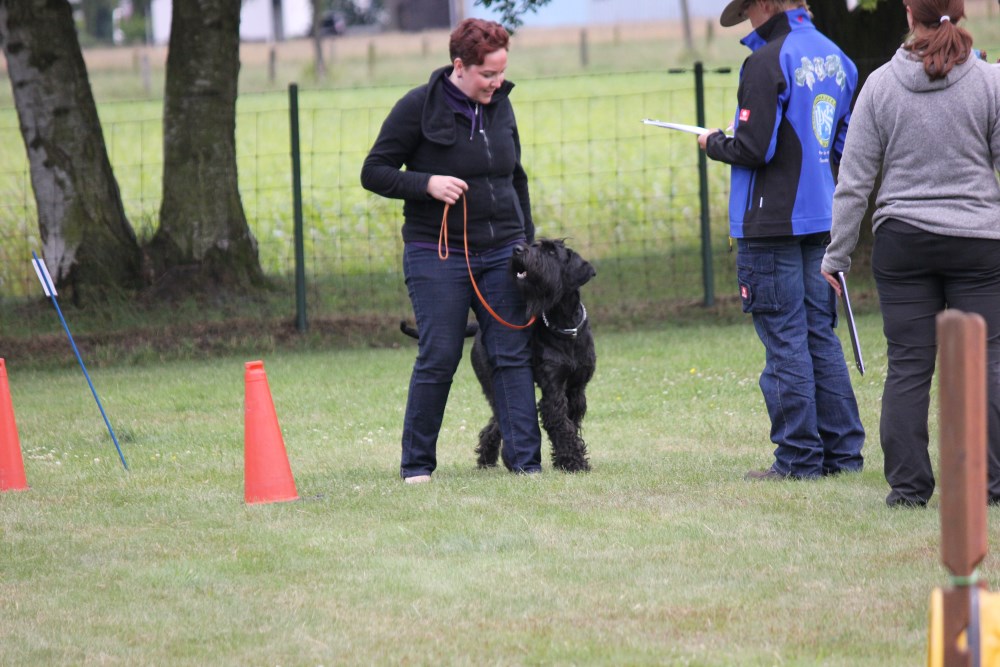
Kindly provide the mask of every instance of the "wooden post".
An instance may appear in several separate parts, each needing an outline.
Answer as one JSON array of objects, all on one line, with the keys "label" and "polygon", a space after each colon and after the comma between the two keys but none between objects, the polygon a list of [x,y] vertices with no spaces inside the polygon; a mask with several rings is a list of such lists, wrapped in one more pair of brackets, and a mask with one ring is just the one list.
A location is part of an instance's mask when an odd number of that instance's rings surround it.
[{"label": "wooden post", "polygon": [[952,586],[943,592],[944,667],[968,667],[979,647],[958,648],[958,638],[968,628],[970,620],[970,592],[972,586],[978,586],[976,572],[987,551],[986,530],[987,526],[986,455],[987,446],[985,321],[978,315],[948,309],[936,317],[939,362],[940,494],[941,545],[942,562],[952,576]]},{"label": "wooden post", "polygon": [[694,52],[694,48],[693,34],[687,0],[681,0],[680,5],[686,49],[690,54]]},{"label": "wooden post", "polygon": [[321,26],[323,9],[321,0],[311,0],[310,4],[312,12],[312,20],[311,29],[313,48],[315,69],[314,74],[317,82],[321,82],[325,80],[326,76],[326,63],[324,59],[323,46],[323,36],[321,30]]},{"label": "wooden post", "polygon": [[144,92],[147,97],[151,95],[152,91],[150,58],[149,56],[148,49],[144,49],[140,58],[140,69]]}]

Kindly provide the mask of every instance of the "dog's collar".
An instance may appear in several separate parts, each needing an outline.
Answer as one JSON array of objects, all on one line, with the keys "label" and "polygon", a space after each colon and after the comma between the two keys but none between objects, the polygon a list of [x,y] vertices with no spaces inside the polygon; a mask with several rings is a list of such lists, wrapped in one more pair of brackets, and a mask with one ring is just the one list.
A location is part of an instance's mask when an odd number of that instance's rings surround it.
[{"label": "dog's collar", "polygon": [[564,329],[553,327],[549,321],[545,312],[542,312],[542,319],[546,327],[552,332],[572,338],[576,338],[581,328],[583,327],[587,320],[587,312],[584,304],[581,301],[580,306],[582,312],[582,316],[580,322],[574,328]]}]

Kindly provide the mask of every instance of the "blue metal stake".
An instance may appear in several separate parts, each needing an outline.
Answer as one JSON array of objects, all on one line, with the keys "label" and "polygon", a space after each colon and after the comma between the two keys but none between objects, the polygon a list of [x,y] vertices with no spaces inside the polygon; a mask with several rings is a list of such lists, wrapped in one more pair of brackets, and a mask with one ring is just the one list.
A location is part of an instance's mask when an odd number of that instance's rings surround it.
[{"label": "blue metal stake", "polygon": [[129,469],[115,434],[106,414],[80,354],[56,299],[56,291],[49,281],[49,273],[34,251],[32,251],[33,260],[38,274],[46,293],[50,298],[54,306],[74,352],[103,418],[109,433],[112,439],[124,469],[128,471]]}]

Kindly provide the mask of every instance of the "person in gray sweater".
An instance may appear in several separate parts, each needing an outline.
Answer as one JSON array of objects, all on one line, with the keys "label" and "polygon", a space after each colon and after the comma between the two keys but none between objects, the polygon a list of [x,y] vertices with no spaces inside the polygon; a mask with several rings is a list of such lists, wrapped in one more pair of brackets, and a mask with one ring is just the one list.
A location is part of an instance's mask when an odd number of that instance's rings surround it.
[{"label": "person in gray sweater", "polygon": [[891,507],[923,507],[933,494],[935,482],[928,450],[928,408],[936,351],[936,315],[947,307],[982,315],[987,323],[988,372],[989,502],[1000,502],[1000,188],[995,171],[1000,170],[1000,70],[971,56],[972,36],[957,24],[964,15],[964,0],[905,0],[911,33],[891,61],[871,74],[861,90],[852,115],[834,197],[831,241],[822,260],[822,274],[839,293],[836,272],[848,272],[862,221],[879,172],[882,176],[873,214],[874,241],[871,262],[879,296],[888,355],[888,369],[883,391],[880,435],[886,480],[891,488],[885,502]]}]

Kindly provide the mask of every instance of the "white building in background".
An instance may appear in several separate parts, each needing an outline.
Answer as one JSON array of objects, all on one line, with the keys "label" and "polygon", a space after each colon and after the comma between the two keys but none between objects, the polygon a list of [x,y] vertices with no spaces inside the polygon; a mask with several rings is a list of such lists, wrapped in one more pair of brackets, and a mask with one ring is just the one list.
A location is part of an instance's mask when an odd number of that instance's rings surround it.
[{"label": "white building in background", "polygon": [[[241,41],[266,41],[275,39],[273,26],[278,22],[274,20],[274,0],[243,0],[241,12],[240,31]],[[312,6],[310,0],[280,0],[281,18],[280,24],[283,28],[283,37],[287,39],[304,36],[310,31],[312,22]],[[171,0],[151,0],[152,41],[157,44],[167,44],[169,40],[172,6]]]}]

